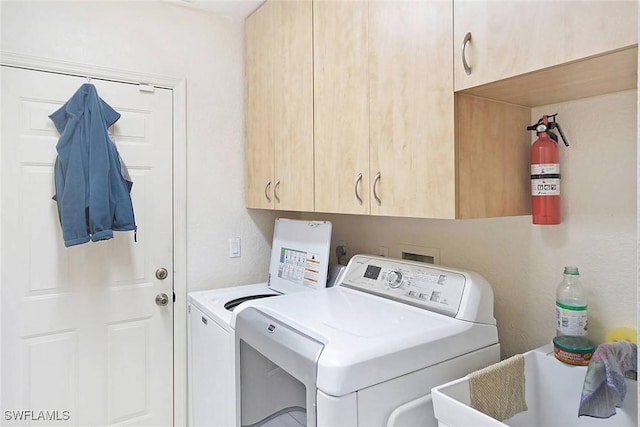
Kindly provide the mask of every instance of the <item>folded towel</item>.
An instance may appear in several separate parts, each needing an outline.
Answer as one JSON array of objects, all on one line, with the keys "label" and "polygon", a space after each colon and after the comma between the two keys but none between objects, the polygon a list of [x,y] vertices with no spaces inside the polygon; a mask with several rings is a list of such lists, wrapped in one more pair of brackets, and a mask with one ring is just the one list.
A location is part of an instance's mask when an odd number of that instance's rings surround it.
[{"label": "folded towel", "polygon": [[585,415],[600,418],[608,418],[616,413],[616,407],[620,407],[626,395],[627,388],[625,377],[635,378],[637,374],[637,345],[629,342],[613,342],[599,345],[593,355],[586,373],[579,408],[579,416]]},{"label": "folded towel", "polygon": [[468,375],[471,405],[475,409],[480,411],[500,421],[510,418],[517,413],[528,410],[525,399],[525,388],[524,359],[523,355],[519,354],[483,369],[479,370]]}]

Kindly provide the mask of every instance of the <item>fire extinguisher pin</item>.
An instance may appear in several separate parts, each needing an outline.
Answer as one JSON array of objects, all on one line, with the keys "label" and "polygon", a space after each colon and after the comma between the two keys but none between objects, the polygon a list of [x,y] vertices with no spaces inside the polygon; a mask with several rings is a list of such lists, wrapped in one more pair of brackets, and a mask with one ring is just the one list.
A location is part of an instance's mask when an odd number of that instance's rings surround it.
[{"label": "fire extinguisher pin", "polygon": [[[568,141],[558,122],[557,123],[555,119],[558,113],[549,115],[545,115],[541,118],[540,118],[536,124],[527,127],[527,130],[535,130],[538,134],[543,132],[547,132],[552,139],[557,143],[557,137],[554,132],[549,132],[550,130],[557,129],[564,144],[567,148],[569,145]],[[550,118],[553,121],[549,121]]]}]

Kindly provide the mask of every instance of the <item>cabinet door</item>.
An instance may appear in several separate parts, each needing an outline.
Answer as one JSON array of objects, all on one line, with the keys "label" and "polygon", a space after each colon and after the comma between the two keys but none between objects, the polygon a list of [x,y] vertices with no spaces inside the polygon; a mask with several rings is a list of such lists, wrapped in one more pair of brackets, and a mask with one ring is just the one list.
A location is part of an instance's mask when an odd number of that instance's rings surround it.
[{"label": "cabinet door", "polygon": [[274,3],[268,1],[246,20],[245,25],[245,166],[245,203],[247,208],[274,208],[273,190],[274,184],[274,158],[273,81],[274,43],[272,24],[273,20]]},{"label": "cabinet door", "polygon": [[370,2],[369,7],[369,51],[371,177],[380,173],[378,181],[373,183],[371,214],[439,218],[455,218],[455,165],[453,75],[452,68],[452,1],[424,2],[402,2]]},{"label": "cabinet door", "polygon": [[[638,1],[559,1],[541,2],[537,0],[499,1],[455,0],[454,8],[455,89],[459,90],[607,52],[637,43]],[[466,48],[466,59],[472,71],[466,76],[462,62],[463,41],[467,32],[471,32],[471,39]]]},{"label": "cabinet door", "polygon": [[369,148],[367,15],[367,2],[355,1],[313,1],[314,45],[314,132],[315,154],[315,195],[316,211],[369,214]]},{"label": "cabinet door", "polygon": [[278,1],[272,2],[275,8],[273,29],[275,38],[274,73],[274,109],[275,171],[274,196],[276,209],[314,211],[313,130],[313,53],[312,30],[312,4],[310,0],[302,1]]}]

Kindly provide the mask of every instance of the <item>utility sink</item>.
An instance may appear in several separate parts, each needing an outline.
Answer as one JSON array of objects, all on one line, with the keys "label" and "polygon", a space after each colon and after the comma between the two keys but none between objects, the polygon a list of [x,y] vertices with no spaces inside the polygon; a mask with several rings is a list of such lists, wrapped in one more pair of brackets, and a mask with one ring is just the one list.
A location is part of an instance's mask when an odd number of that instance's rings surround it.
[{"label": "utility sink", "polygon": [[627,379],[627,393],[622,407],[610,418],[602,419],[585,416],[578,417],[578,410],[586,368],[582,366],[573,366],[560,362],[554,357],[552,345],[548,345],[525,353],[525,391],[528,410],[501,422],[470,407],[469,380],[465,377],[434,388],[432,392],[434,411],[440,427],[464,427],[468,426],[483,427],[508,426],[517,427],[546,427],[595,426],[638,427],[638,396],[637,381]]}]

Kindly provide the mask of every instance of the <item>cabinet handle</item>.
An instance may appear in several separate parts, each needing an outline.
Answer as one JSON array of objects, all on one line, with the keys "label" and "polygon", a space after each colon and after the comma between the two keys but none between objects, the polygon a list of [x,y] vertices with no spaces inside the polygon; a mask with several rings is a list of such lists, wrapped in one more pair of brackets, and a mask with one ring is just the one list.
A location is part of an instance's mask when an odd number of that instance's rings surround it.
[{"label": "cabinet handle", "polygon": [[471,32],[468,32],[465,36],[463,41],[462,52],[462,61],[463,65],[466,75],[470,75],[471,73],[471,68],[468,64],[466,60],[466,47],[469,42],[470,42],[472,37]]},{"label": "cabinet handle", "polygon": [[360,196],[358,192],[358,187],[362,180],[362,173],[359,173],[355,181],[354,189],[356,198],[357,199],[359,204],[361,205],[363,204],[363,200]]},{"label": "cabinet handle", "polygon": [[272,201],[272,200],[268,194],[270,189],[271,183],[270,179],[269,181],[267,181],[264,192],[265,196],[269,203]]},{"label": "cabinet handle", "polygon": [[274,196],[275,198],[277,203],[280,203],[280,197],[279,199],[278,189],[280,184],[280,180],[277,180],[274,187]]},{"label": "cabinet handle", "polygon": [[377,192],[377,184],[380,180],[381,178],[381,174],[379,171],[375,176],[373,186],[373,192],[374,198],[379,206],[380,204],[381,206],[381,199],[378,197]]}]

